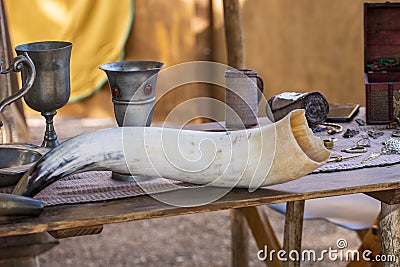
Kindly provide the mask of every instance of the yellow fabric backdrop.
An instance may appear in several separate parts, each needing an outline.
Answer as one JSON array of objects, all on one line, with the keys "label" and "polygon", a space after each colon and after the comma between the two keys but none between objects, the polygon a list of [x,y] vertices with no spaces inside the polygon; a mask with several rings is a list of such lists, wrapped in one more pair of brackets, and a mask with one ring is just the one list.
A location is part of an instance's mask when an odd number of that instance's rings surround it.
[{"label": "yellow fabric backdrop", "polygon": [[11,41],[14,46],[24,43],[51,40],[59,40],[73,42],[71,61],[71,93],[70,102],[74,102],[89,96],[99,89],[106,79],[105,74],[97,67],[104,63],[121,60],[123,53],[123,49],[132,25],[134,9],[133,0],[78,0],[74,1],[70,0],[4,0],[9,24]]}]

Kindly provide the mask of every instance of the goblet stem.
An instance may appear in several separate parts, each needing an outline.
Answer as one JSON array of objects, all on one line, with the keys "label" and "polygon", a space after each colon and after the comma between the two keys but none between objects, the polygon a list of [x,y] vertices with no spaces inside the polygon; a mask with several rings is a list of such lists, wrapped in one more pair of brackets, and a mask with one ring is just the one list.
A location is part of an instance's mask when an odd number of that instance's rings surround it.
[{"label": "goblet stem", "polygon": [[59,145],[53,123],[53,117],[58,113],[55,111],[51,111],[47,112],[41,112],[41,115],[45,117],[46,121],[46,129],[43,142],[41,146],[44,147],[54,148],[55,147]]}]

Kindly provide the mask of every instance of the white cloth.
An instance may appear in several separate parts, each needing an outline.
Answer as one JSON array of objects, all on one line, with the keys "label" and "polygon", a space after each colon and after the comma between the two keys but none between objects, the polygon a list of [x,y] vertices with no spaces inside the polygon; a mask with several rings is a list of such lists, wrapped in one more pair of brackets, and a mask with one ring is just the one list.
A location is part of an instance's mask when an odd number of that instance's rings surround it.
[{"label": "white cloth", "polygon": [[[364,194],[354,194],[348,195],[306,200],[305,203],[304,219],[324,219],[333,223],[349,229],[355,230],[366,229],[372,225],[376,219],[380,211],[380,201],[377,200]],[[286,213],[286,203],[281,203],[277,204],[271,204],[270,207],[282,213]]]}]

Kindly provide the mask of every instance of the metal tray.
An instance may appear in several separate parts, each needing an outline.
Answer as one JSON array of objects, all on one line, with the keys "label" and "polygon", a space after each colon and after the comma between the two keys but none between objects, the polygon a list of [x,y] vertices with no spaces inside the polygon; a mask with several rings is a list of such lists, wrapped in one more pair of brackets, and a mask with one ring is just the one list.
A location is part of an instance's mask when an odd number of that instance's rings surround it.
[{"label": "metal tray", "polygon": [[29,144],[13,143],[11,144],[0,144],[0,187],[10,186],[17,184],[20,179],[27,170],[46,153],[51,149]]}]

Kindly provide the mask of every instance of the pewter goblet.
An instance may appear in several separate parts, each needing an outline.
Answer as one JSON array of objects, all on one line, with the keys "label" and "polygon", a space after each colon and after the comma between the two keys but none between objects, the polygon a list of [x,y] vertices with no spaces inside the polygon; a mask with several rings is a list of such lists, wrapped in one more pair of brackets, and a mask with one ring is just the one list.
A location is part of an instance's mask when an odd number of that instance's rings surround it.
[{"label": "pewter goblet", "polygon": [[[57,114],[56,110],[64,106],[68,101],[70,94],[70,60],[72,45],[73,44],[69,42],[53,41],[47,41],[43,42],[36,42],[19,45],[15,49],[18,55],[27,53],[32,60],[36,68],[36,78],[31,88],[24,97],[26,104],[31,108],[42,113],[40,114],[46,118],[46,129],[42,146],[51,148],[55,147],[59,144],[53,123],[53,117]],[[22,77],[26,75],[26,71],[22,71]]]},{"label": "pewter goblet", "polygon": [[[157,74],[164,65],[164,63],[152,61],[123,61],[121,62],[114,62],[101,65],[99,68],[106,72],[112,96],[115,117],[119,126],[150,126],[152,120],[155,101],[155,91],[157,78]],[[123,181],[141,181],[149,179],[149,177],[125,174],[121,174],[113,172],[112,179]]]},{"label": "pewter goblet", "polygon": [[155,90],[157,78],[157,74],[164,65],[164,63],[152,61],[123,61],[121,62],[114,62],[101,65],[99,68],[106,72],[112,96],[112,100],[114,105],[114,111],[115,117],[119,126],[149,126],[152,120],[154,103],[155,103]]}]

